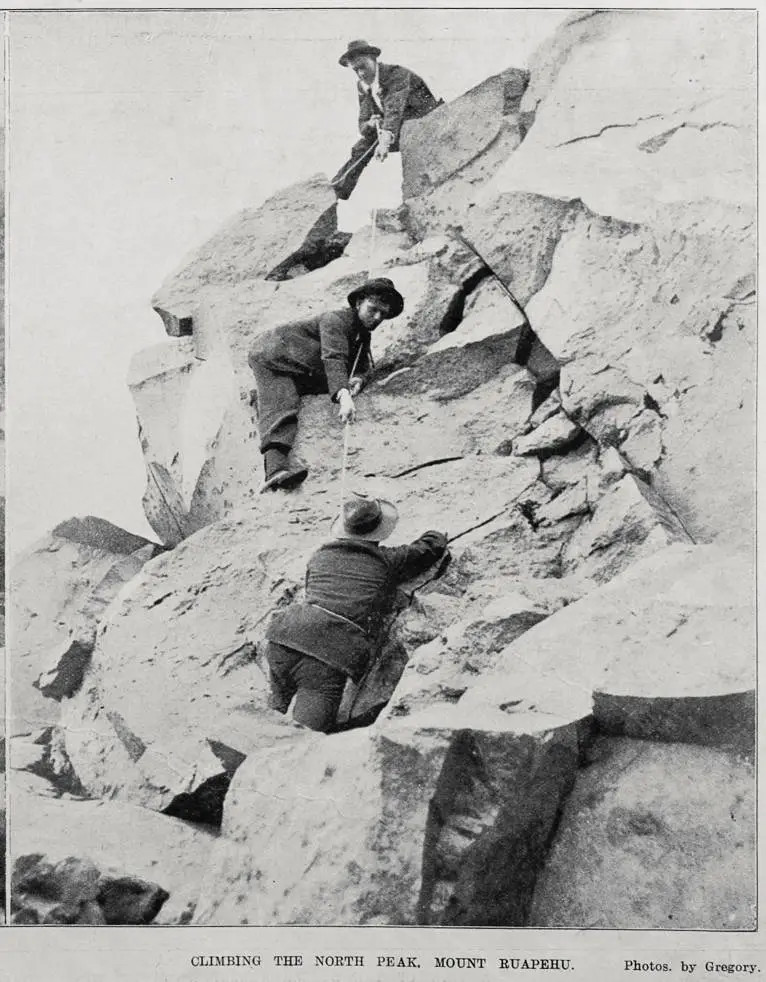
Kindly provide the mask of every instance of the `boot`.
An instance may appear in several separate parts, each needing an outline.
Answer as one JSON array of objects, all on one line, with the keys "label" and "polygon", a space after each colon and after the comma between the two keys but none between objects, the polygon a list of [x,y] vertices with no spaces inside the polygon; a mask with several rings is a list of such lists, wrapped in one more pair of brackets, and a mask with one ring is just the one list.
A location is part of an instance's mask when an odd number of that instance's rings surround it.
[{"label": "boot", "polygon": [[307,476],[308,470],[305,466],[295,465],[291,467],[288,463],[288,452],[280,448],[269,447],[264,454],[265,480],[260,489],[260,493],[270,490],[275,490],[279,488],[287,490],[297,486],[303,482]]}]

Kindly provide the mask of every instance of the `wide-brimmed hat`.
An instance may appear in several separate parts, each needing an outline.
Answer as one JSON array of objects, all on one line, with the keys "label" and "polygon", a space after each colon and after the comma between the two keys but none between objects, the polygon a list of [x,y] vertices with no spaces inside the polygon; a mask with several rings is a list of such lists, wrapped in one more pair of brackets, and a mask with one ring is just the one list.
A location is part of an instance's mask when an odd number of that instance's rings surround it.
[{"label": "wide-brimmed hat", "polygon": [[369,44],[363,39],[349,41],[346,52],[339,58],[339,64],[344,67],[348,67],[349,61],[354,57],[361,55],[370,55],[376,58],[381,54],[381,49]]},{"label": "wide-brimmed hat", "polygon": [[343,514],[337,518],[331,529],[333,535],[340,538],[353,538],[367,540],[380,541],[390,536],[398,522],[398,511],[392,503],[383,499],[369,498],[359,495],[355,495],[343,504]]},{"label": "wide-brimmed hat", "polygon": [[390,279],[382,277],[369,280],[350,293],[347,298],[350,306],[354,307],[356,303],[368,296],[377,296],[384,300],[390,308],[389,318],[397,317],[402,311],[404,306],[404,300]]}]

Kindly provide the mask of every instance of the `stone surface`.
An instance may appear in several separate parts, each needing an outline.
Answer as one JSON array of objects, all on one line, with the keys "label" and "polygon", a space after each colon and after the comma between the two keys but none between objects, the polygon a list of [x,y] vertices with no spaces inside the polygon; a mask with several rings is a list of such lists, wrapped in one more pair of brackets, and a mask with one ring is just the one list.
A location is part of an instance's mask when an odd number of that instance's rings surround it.
[{"label": "stone surface", "polygon": [[[222,835],[206,877],[195,920],[196,924],[521,924],[558,804],[571,785],[579,753],[577,721],[527,718],[523,723],[500,714],[473,724],[448,707],[426,716],[327,738],[314,734],[297,738],[291,750],[251,757],[239,771],[228,795]],[[311,809],[297,806],[310,797]]]},{"label": "stone surface", "polygon": [[615,735],[626,734],[656,739],[674,739],[751,751],[755,723],[752,715],[755,661],[753,570],[747,557],[728,553],[715,546],[685,546],[677,543],[640,561],[606,585],[558,611],[514,641],[497,656],[493,665],[464,696],[460,704],[497,706],[509,701],[547,707],[552,713],[571,706],[571,701],[587,697],[602,731]]},{"label": "stone surface", "polygon": [[537,882],[528,925],[538,927],[589,927],[594,929],[745,931],[755,929],[754,788],[752,767],[728,752],[704,747],[613,738],[596,740],[588,767],[581,772],[564,810],[546,866]]},{"label": "stone surface", "polygon": [[[337,228],[335,195],[324,176],[318,175],[279,191],[257,208],[247,210],[232,217],[218,233],[184,259],[179,268],[168,277],[152,299],[152,305],[160,314],[170,334],[181,335],[189,332],[188,318],[193,322],[200,299],[199,293],[200,285],[232,285],[244,280],[264,278],[284,264],[299,260],[301,250],[331,237]],[[173,321],[188,321],[175,327]]]},{"label": "stone surface", "polygon": [[13,903],[14,919],[21,915],[28,924],[35,915],[38,923],[181,924],[190,922],[196,904],[204,867],[216,838],[207,830],[132,806],[105,801],[78,800],[69,796],[49,797],[45,784],[35,788],[13,790]]},{"label": "stone surface", "polygon": [[65,521],[19,557],[9,572],[13,620],[10,640],[14,653],[11,701],[10,733],[23,732],[56,721],[60,715],[56,703],[43,697],[33,685],[51,652],[60,646],[69,644],[72,635],[85,644],[94,642],[96,626],[106,606],[151,556],[155,547],[145,539],[131,534],[103,520],[89,517]]}]

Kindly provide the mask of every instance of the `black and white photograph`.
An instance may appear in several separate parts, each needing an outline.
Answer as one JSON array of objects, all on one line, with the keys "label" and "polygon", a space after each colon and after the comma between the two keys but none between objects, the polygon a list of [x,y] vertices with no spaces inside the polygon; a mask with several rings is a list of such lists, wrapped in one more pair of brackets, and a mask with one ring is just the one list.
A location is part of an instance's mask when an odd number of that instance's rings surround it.
[{"label": "black and white photograph", "polygon": [[[62,934],[37,927],[160,926],[169,946],[196,928],[430,928],[397,934],[406,954],[305,962],[273,979],[508,979],[513,969],[583,969],[568,961],[578,938],[706,931],[704,944],[725,952],[695,974],[744,979],[756,941],[756,313],[757,12],[753,9],[412,8],[10,10],[6,14],[6,334],[8,443],[7,922],[22,940]],[[256,976],[204,958],[182,978],[217,982]],[[520,964],[542,929],[558,932],[550,966]],[[346,956],[382,945],[380,932],[347,932]],[[416,943],[453,954],[464,939],[460,965],[413,957]],[[321,931],[305,936],[305,951],[324,951]],[[220,951],[255,951],[266,935]]]}]

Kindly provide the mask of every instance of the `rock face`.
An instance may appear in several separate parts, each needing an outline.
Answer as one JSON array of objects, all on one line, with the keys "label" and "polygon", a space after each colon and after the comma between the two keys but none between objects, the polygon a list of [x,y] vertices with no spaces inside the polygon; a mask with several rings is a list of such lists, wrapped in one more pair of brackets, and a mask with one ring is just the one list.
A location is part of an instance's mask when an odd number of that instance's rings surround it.
[{"label": "rock face", "polygon": [[[15,712],[25,720],[15,751],[25,770],[93,798],[220,827],[193,919],[200,924],[424,924],[641,928],[750,929],[753,923],[754,581],[754,18],[746,11],[614,11],[575,14],[539,51],[528,72],[509,69],[403,131],[404,204],[346,240],[335,233],[333,198],[323,177],[300,183],[233,219],[166,281],[154,299],[170,339],[134,357],[130,377],[147,471],[146,514],[168,551],[149,562],[145,542],[95,554],[54,534],[60,572],[37,627],[27,595]],[[393,545],[437,527],[451,535],[450,556],[396,596],[375,663],[359,687],[348,686],[338,718],[351,731],[321,737],[268,710],[262,641],[269,614],[300,597],[307,556],[326,538],[340,504],[344,436],[327,396],[304,397],[296,453],[309,466],[309,479],[293,493],[256,494],[261,466],[247,350],[272,327],[338,306],[370,274],[390,276],[406,299],[404,312],[374,333],[375,366],[348,437],[346,487],[396,500],[402,517]],[[128,585],[102,592],[109,605],[70,623],[61,611],[86,610],[106,573]],[[44,549],[24,575],[44,577]],[[42,692],[55,714],[38,712]]]},{"label": "rock face", "polygon": [[594,743],[588,768],[582,772],[568,800],[546,865],[537,882],[529,924],[540,927],[581,927],[660,930],[752,930],[756,927],[755,899],[753,766],[730,753],[705,747],[606,738]]},{"label": "rock face", "polygon": [[[97,624],[108,603],[153,554],[156,546],[101,519],[88,518],[65,521],[19,558],[11,572],[12,592],[12,632],[13,660],[10,733],[27,732],[56,721],[60,710],[55,701],[79,687],[85,663],[94,646]],[[35,686],[42,672],[45,676],[41,684],[44,693]]]},{"label": "rock face", "polygon": [[106,801],[85,801],[68,796],[52,797],[50,786],[38,780],[23,783],[17,773],[14,798],[12,922],[18,923],[136,924],[181,924],[190,922],[198,899],[202,873],[215,839],[213,833],[140,808]]}]

